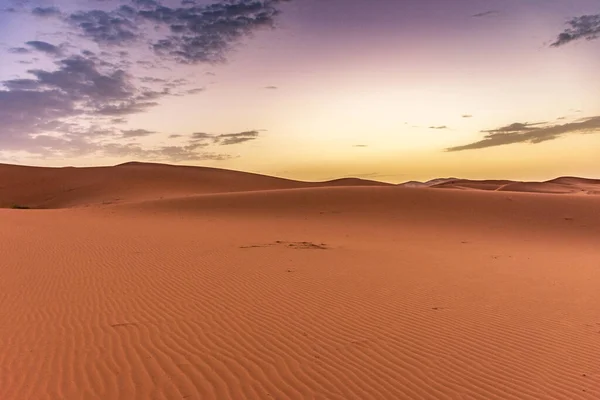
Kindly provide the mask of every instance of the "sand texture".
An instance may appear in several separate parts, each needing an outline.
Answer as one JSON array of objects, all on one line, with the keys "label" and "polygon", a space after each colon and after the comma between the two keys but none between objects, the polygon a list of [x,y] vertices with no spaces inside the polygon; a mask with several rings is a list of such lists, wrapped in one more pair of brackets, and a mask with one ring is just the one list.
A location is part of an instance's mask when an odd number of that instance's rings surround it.
[{"label": "sand texture", "polygon": [[[534,185],[503,192],[509,182],[487,191],[458,184],[463,190],[397,187],[369,181],[345,180],[314,184],[217,169],[131,164],[116,167],[51,169],[0,165],[0,211],[0,399],[520,399],[600,399],[600,197],[556,189],[567,186],[593,191],[598,182],[567,177],[548,183],[544,191]],[[15,205],[45,209],[9,209]]]}]

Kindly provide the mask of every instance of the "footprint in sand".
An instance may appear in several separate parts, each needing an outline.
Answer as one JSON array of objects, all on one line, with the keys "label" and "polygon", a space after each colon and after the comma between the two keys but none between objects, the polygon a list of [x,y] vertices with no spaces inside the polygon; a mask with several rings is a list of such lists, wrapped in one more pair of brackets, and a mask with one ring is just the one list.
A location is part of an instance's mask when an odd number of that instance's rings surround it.
[{"label": "footprint in sand", "polygon": [[276,242],[268,244],[257,245],[253,245],[241,246],[240,248],[244,249],[257,248],[269,247],[278,246],[284,246],[288,248],[306,250],[326,250],[331,248],[324,243],[318,243],[320,244],[305,241],[301,242],[276,241]]}]

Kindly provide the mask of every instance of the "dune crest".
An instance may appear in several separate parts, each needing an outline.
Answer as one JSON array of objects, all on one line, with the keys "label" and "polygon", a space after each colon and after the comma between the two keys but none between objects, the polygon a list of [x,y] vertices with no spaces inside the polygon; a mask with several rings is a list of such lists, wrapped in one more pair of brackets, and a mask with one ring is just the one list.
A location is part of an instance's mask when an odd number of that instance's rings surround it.
[{"label": "dune crest", "polygon": [[129,162],[111,167],[65,168],[56,168],[34,167],[0,164],[0,208],[16,205],[25,205],[32,208],[60,208],[95,205],[101,205],[153,199],[181,197],[202,194],[328,186],[357,186],[388,185],[383,183],[351,178],[327,182],[304,182],[244,172],[206,167],[180,166],[150,163]]}]

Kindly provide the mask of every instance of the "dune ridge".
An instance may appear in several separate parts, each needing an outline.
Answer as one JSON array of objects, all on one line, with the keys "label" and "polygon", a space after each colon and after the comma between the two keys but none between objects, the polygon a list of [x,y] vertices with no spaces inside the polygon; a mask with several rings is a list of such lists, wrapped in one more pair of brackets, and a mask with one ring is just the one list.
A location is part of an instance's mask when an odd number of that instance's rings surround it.
[{"label": "dune ridge", "polygon": [[198,194],[326,186],[334,186],[389,185],[384,183],[353,178],[322,182],[304,182],[251,173],[206,167],[182,166],[148,163],[130,162],[111,167],[59,168],[34,167],[0,164],[0,207],[9,207],[16,204],[37,208],[64,208],[89,205],[108,204],[152,198],[179,197]]},{"label": "dune ridge", "polygon": [[310,184],[237,172],[144,164],[131,164],[102,169],[35,170],[0,166],[0,199],[6,202],[27,200],[52,209],[17,210],[0,208],[0,349],[0,399],[441,399],[596,399],[600,397],[600,300],[599,296],[600,197],[491,190],[451,190],[417,189],[350,181]]},{"label": "dune ridge", "polygon": [[[235,192],[323,187],[383,186],[390,187],[395,185],[378,181],[356,178],[343,178],[320,182],[306,182],[251,173],[207,167],[181,166],[151,163],[130,162],[110,167],[58,168],[36,167],[0,164],[0,209],[17,205],[35,208],[63,208],[111,204],[152,199],[173,198],[205,194]],[[422,183],[413,181],[398,185],[407,188],[422,188],[501,191],[565,194],[600,194],[600,180],[571,177],[562,177],[545,182],[518,182],[507,180],[483,180],[479,181],[451,178],[441,178]]]}]

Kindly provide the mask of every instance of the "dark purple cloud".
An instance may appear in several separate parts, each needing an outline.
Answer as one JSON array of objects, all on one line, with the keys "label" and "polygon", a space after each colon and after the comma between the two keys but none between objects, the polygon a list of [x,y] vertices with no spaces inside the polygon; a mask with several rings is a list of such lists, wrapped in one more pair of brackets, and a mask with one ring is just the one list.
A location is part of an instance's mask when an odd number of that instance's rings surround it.
[{"label": "dark purple cloud", "polygon": [[[146,41],[156,54],[163,58],[186,64],[209,63],[223,62],[227,51],[239,40],[250,35],[259,28],[273,27],[276,16],[280,13],[277,4],[288,0],[236,0],[217,2],[207,5],[199,5],[189,2],[183,7],[169,7],[153,0],[134,0],[131,5],[123,5],[111,11],[98,10],[80,11],[66,16],[67,22],[78,29],[81,35],[99,44],[121,46],[129,45],[134,42]],[[150,35],[144,30],[153,25],[155,31],[163,29],[167,32],[161,37],[155,38],[156,35]]]},{"label": "dark purple cloud", "polygon": [[58,56],[62,54],[61,50],[59,47],[43,41],[29,41],[25,43],[25,44],[29,46],[38,51],[54,56]]},{"label": "dark purple cloud", "polygon": [[592,40],[600,38],[600,14],[596,14],[594,15],[585,15],[571,19],[568,23],[569,27],[559,34],[556,40],[550,46],[557,47],[582,39]]},{"label": "dark purple cloud", "polygon": [[61,15],[61,14],[60,10],[56,7],[36,7],[32,9],[32,14],[39,17],[53,17]]}]

